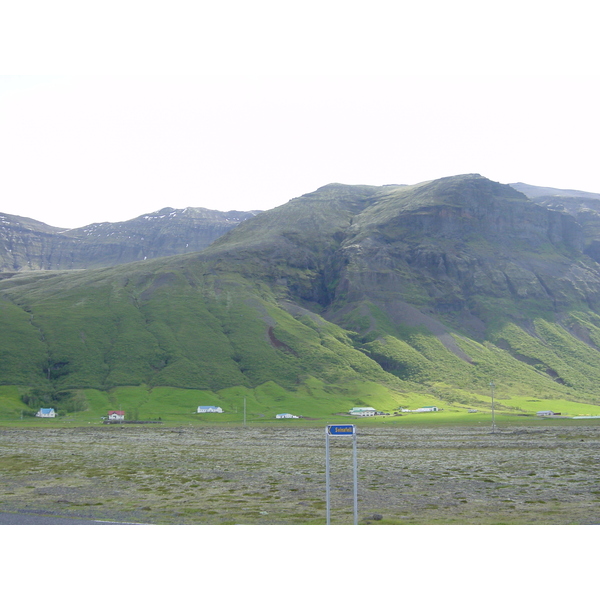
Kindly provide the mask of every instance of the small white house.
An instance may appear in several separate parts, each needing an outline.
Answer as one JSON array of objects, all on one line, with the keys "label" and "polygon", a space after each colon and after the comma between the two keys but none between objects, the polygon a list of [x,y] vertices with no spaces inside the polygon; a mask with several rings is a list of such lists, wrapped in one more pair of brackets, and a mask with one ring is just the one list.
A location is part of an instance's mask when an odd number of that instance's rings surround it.
[{"label": "small white house", "polygon": [[124,421],[125,419],[125,412],[123,411],[108,411],[108,419],[111,420],[115,420],[120,421],[118,420]]},{"label": "small white house", "polygon": [[222,408],[217,406],[198,406],[197,413],[222,413],[224,412]]},{"label": "small white house", "polygon": [[537,416],[552,416],[556,414],[553,411],[549,410],[545,410],[543,411],[539,411],[537,412]]},{"label": "small white house", "polygon": [[281,414],[277,414],[276,417],[277,419],[292,418],[300,418],[297,416],[293,415],[289,413],[279,413]]},{"label": "small white house", "polygon": [[349,412],[350,415],[355,416],[363,416],[361,417],[375,416],[377,412],[375,408],[371,407],[353,407]]},{"label": "small white house", "polygon": [[36,413],[36,417],[48,418],[52,418],[56,417],[55,409],[51,408],[40,408],[38,412]]},{"label": "small white house", "polygon": [[439,410],[439,408],[435,406],[424,406],[426,407],[422,407],[415,410],[412,412],[438,412]]}]

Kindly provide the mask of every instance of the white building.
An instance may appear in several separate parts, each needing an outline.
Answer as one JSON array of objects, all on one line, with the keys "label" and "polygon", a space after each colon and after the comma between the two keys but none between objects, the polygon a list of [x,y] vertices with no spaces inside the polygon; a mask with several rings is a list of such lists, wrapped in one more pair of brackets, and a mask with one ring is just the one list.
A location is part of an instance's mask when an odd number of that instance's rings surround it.
[{"label": "white building", "polygon": [[111,420],[125,420],[125,412],[123,411],[108,411],[108,419]]},{"label": "white building", "polygon": [[355,416],[361,416],[365,417],[370,416],[374,416],[378,412],[372,407],[353,407],[349,412],[350,415]]},{"label": "white building", "polygon": [[279,419],[288,418],[300,418],[297,416],[293,415],[289,413],[279,413],[281,414],[277,414],[275,418]]},{"label": "white building", "polygon": [[217,406],[198,406],[197,413],[222,413],[224,412],[222,408]]},{"label": "white building", "polygon": [[40,408],[38,412],[36,413],[36,417],[48,418],[52,418],[56,417],[55,409],[51,408]]}]

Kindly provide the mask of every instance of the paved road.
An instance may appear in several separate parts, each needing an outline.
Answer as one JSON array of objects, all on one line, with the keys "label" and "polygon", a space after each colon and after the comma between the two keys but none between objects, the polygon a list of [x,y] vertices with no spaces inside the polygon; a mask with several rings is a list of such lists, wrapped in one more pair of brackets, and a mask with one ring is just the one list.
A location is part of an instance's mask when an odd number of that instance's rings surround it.
[{"label": "paved road", "polygon": [[108,521],[91,520],[65,517],[50,515],[42,515],[26,513],[14,513],[0,512],[0,525],[131,525],[136,523],[123,523]]}]

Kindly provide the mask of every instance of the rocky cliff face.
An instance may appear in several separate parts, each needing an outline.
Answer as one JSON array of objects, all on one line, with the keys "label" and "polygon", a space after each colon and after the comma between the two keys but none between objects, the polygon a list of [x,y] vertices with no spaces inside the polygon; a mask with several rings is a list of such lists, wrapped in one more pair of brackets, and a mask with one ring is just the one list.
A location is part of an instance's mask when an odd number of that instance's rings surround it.
[{"label": "rocky cliff face", "polygon": [[[410,305],[425,315],[436,316],[479,338],[501,303],[516,319],[529,317],[536,311],[558,312],[577,302],[594,309],[600,308],[600,268],[582,254],[584,239],[582,227],[569,215],[540,207],[509,187],[494,183],[479,176],[464,176],[425,184],[417,190],[407,191],[404,201],[398,197],[376,204],[356,218],[338,252],[343,266],[334,298],[344,298],[343,312],[348,312],[348,302],[374,301],[397,319],[406,313],[405,306]],[[415,311],[411,309],[407,322],[415,319]],[[334,310],[330,315],[335,321],[336,314]]]},{"label": "rocky cliff face", "polygon": [[112,266],[124,263],[202,250],[228,231],[245,220],[256,215],[260,211],[248,212],[234,211],[224,212],[200,208],[173,209],[166,208],[154,213],[150,213],[128,221],[117,223],[98,223],[77,229],[61,230],[30,219],[0,213],[0,271],[80,269]]},{"label": "rocky cliff face", "polygon": [[511,184],[511,186],[523,193],[535,203],[551,210],[570,214],[582,226],[584,234],[584,244],[583,251],[600,264],[600,194],[573,190],[565,190],[533,186],[521,183]]}]

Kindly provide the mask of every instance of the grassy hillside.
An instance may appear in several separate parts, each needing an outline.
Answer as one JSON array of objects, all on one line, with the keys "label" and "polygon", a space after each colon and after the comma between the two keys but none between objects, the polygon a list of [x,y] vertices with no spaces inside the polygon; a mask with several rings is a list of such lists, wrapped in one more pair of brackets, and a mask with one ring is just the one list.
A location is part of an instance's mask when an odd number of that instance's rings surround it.
[{"label": "grassy hillside", "polygon": [[[395,385],[399,383],[354,346],[346,332],[316,315],[294,317],[280,307],[268,289],[255,286],[238,276],[217,277],[206,272],[202,263],[197,261],[187,267],[157,265],[156,272],[146,265],[106,271],[65,272],[44,278],[41,287],[37,276],[19,275],[3,282],[4,303],[1,313],[7,335],[2,336],[0,344],[5,359],[0,377],[0,383],[26,385],[59,391],[84,388],[108,389],[126,385],[168,386],[212,390],[239,385],[254,387],[269,381],[289,389],[300,386],[309,374],[331,384],[341,381],[380,381]],[[27,372],[20,370],[23,363],[31,365]]]}]

